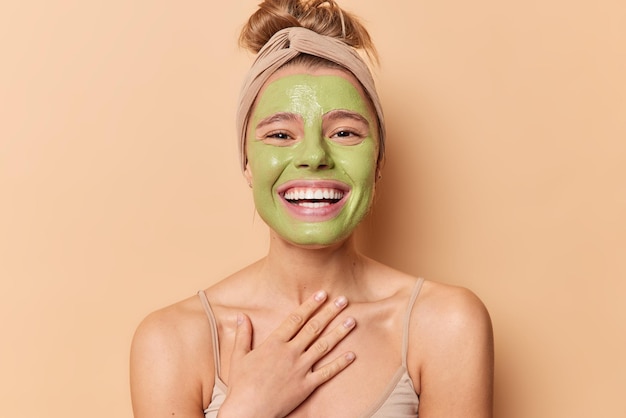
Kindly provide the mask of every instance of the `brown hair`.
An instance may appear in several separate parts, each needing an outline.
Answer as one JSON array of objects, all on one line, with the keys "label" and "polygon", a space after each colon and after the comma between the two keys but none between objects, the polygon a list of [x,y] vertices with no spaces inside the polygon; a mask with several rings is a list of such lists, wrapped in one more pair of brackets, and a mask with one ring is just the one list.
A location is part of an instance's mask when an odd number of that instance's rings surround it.
[{"label": "brown hair", "polygon": [[368,32],[358,18],[340,8],[334,0],[266,0],[259,4],[259,9],[250,17],[241,32],[239,40],[240,46],[256,54],[276,32],[291,27],[303,27],[323,35],[333,37],[358,50],[362,50],[372,62],[377,62],[377,52]]}]

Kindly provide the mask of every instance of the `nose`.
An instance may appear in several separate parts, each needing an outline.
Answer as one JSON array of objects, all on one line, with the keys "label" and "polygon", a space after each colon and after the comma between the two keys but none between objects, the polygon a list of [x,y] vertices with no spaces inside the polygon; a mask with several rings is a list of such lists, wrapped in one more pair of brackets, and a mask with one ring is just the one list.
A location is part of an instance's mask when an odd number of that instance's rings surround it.
[{"label": "nose", "polygon": [[303,140],[297,146],[298,150],[293,161],[297,168],[306,168],[315,170],[332,168],[334,165],[329,150],[327,142],[321,133],[316,134],[307,134]]}]

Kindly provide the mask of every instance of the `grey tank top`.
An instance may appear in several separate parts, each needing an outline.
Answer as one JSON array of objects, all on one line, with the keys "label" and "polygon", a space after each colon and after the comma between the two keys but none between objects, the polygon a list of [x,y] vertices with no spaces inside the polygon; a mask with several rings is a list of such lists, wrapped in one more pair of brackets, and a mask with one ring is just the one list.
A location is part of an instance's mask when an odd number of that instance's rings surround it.
[{"label": "grey tank top", "polygon": [[[417,418],[419,401],[407,369],[408,337],[411,311],[422,286],[424,280],[420,278],[416,283],[408,304],[404,318],[402,352],[402,364],[393,376],[387,387],[374,404],[359,418]],[[225,399],[227,391],[227,387],[220,377],[220,361],[219,344],[216,320],[204,291],[199,291],[198,293],[210,324],[213,344],[213,352],[215,368],[215,382],[210,404],[204,411],[205,418],[216,418],[219,410]]]}]

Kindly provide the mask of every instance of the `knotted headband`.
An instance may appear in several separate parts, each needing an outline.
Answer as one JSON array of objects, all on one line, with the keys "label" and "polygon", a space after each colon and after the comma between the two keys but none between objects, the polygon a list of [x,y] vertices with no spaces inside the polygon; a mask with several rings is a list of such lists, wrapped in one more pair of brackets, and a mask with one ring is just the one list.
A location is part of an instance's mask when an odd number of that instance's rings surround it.
[{"label": "knotted headband", "polygon": [[285,64],[301,54],[313,55],[335,63],[351,72],[361,84],[369,97],[377,113],[379,134],[379,155],[378,160],[380,164],[384,151],[385,128],[382,107],[375,88],[375,83],[367,65],[354,49],[339,39],[323,35],[302,27],[291,27],[279,31],[272,36],[259,52],[245,80],[241,91],[236,122],[240,138],[239,145],[242,167],[245,171],[247,160],[245,147],[246,133],[252,107],[260,90],[271,75]]}]

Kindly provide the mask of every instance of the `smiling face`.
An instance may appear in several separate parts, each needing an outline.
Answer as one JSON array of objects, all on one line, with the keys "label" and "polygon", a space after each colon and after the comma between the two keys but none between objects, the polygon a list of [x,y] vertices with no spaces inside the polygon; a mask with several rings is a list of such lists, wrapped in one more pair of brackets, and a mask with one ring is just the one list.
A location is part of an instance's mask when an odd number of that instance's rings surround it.
[{"label": "smiling face", "polygon": [[367,213],[372,202],[377,165],[378,147],[376,118],[355,79],[344,71],[326,68],[311,70],[304,67],[291,67],[280,70],[270,79],[260,93],[251,115],[246,146],[248,160],[245,173],[253,185],[253,194],[257,211],[267,224],[279,235],[294,244],[312,246],[328,245],[340,242],[349,236]]}]

